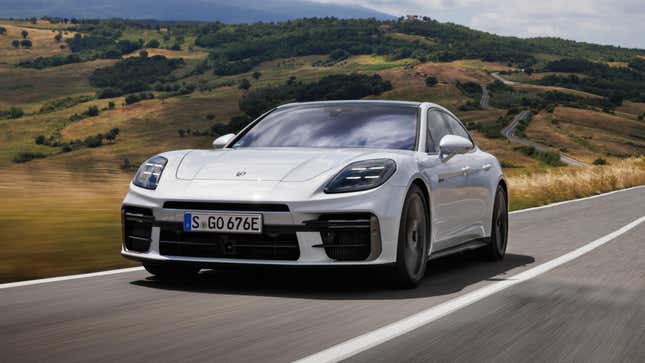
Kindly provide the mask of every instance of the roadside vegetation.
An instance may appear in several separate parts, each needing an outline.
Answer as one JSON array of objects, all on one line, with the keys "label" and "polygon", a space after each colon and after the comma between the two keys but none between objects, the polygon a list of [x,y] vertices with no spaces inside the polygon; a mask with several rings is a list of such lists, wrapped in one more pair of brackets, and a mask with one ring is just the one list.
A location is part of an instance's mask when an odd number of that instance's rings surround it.
[{"label": "roadside vegetation", "polygon": [[590,196],[611,191],[645,184],[645,157],[618,160],[608,165],[603,165],[581,168],[556,168],[537,173],[531,173],[512,176],[508,178],[510,194],[511,209],[515,210],[525,208],[543,205],[560,201]]}]

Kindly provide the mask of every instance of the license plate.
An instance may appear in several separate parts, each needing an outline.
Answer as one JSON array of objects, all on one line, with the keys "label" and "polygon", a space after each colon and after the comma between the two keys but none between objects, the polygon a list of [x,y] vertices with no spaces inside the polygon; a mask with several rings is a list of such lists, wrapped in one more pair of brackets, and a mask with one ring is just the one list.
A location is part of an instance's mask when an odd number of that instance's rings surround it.
[{"label": "license plate", "polygon": [[217,213],[184,213],[184,231],[218,232],[241,233],[262,233],[262,214],[239,214]]}]

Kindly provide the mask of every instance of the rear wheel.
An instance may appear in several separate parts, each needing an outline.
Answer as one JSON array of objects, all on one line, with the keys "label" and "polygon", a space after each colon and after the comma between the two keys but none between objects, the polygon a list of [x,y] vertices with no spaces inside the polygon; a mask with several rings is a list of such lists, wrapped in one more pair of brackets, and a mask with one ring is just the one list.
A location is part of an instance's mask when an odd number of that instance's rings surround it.
[{"label": "rear wheel", "polygon": [[430,234],[430,226],[428,218],[427,208],[428,204],[421,190],[418,186],[414,185],[407,194],[402,211],[397,251],[397,260],[395,269],[396,277],[396,285],[403,288],[412,288],[417,286],[425,274],[426,268],[426,259]]},{"label": "rear wheel", "polygon": [[506,251],[508,235],[508,214],[506,193],[502,186],[498,186],[496,194],[492,217],[491,236],[488,245],[482,248],[482,254],[486,259],[493,260],[502,260]]},{"label": "rear wheel", "polygon": [[171,280],[172,279],[186,279],[195,276],[200,271],[199,267],[188,265],[172,263],[154,263],[144,262],[143,267],[151,274],[161,279]]}]

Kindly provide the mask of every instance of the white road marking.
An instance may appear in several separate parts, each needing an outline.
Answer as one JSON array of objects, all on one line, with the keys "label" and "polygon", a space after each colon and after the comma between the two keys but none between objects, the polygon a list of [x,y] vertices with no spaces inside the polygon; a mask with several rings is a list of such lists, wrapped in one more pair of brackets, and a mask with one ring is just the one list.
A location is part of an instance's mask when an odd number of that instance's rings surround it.
[{"label": "white road marking", "polygon": [[357,337],[296,361],[298,363],[329,362],[336,362],[350,357],[421,327],[494,294],[512,286],[526,281],[568,262],[601,246],[629,231],[645,221],[645,216],[643,216],[619,229],[566,254],[518,274],[505,280],[499,281],[448,301],[373,331]]},{"label": "white road marking", "polygon": [[583,201],[601,197],[608,196],[614,194],[637,189],[645,188],[645,185],[636,186],[632,187],[599,194],[581,198],[562,201],[540,206],[523,209],[510,212],[509,214],[516,214],[548,208],[566,204],[570,203]]},{"label": "white road marking", "polygon": [[[133,268],[129,268],[110,270],[92,273],[56,277],[33,280],[22,281],[2,284],[0,284],[0,289],[41,284],[53,282],[78,279],[108,275],[139,271],[143,270],[143,267],[135,267]],[[645,188],[645,185],[628,188],[582,198],[558,202],[546,205],[519,210],[508,213],[513,214],[542,209],[561,205],[610,195],[616,193],[642,188]]]},{"label": "white road marking", "polygon": [[93,277],[103,276],[116,274],[140,271],[145,269],[142,267],[135,267],[131,268],[126,268],[83,274],[72,275],[48,278],[15,282],[10,283],[0,284],[0,289],[4,289],[8,288],[26,286],[55,282],[78,279]]}]

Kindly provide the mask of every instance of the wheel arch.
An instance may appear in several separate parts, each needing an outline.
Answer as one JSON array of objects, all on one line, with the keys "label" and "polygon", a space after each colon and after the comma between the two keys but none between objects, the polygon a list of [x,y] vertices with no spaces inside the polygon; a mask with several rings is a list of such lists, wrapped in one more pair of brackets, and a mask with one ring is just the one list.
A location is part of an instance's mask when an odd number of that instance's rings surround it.
[{"label": "wheel arch", "polygon": [[426,217],[428,222],[429,234],[428,232],[429,239],[428,244],[428,256],[432,251],[433,243],[434,239],[433,234],[434,229],[432,215],[432,206],[430,190],[429,186],[422,178],[418,177],[413,178],[408,189],[407,193],[415,185],[419,187],[422,192],[427,203],[426,208]]}]

